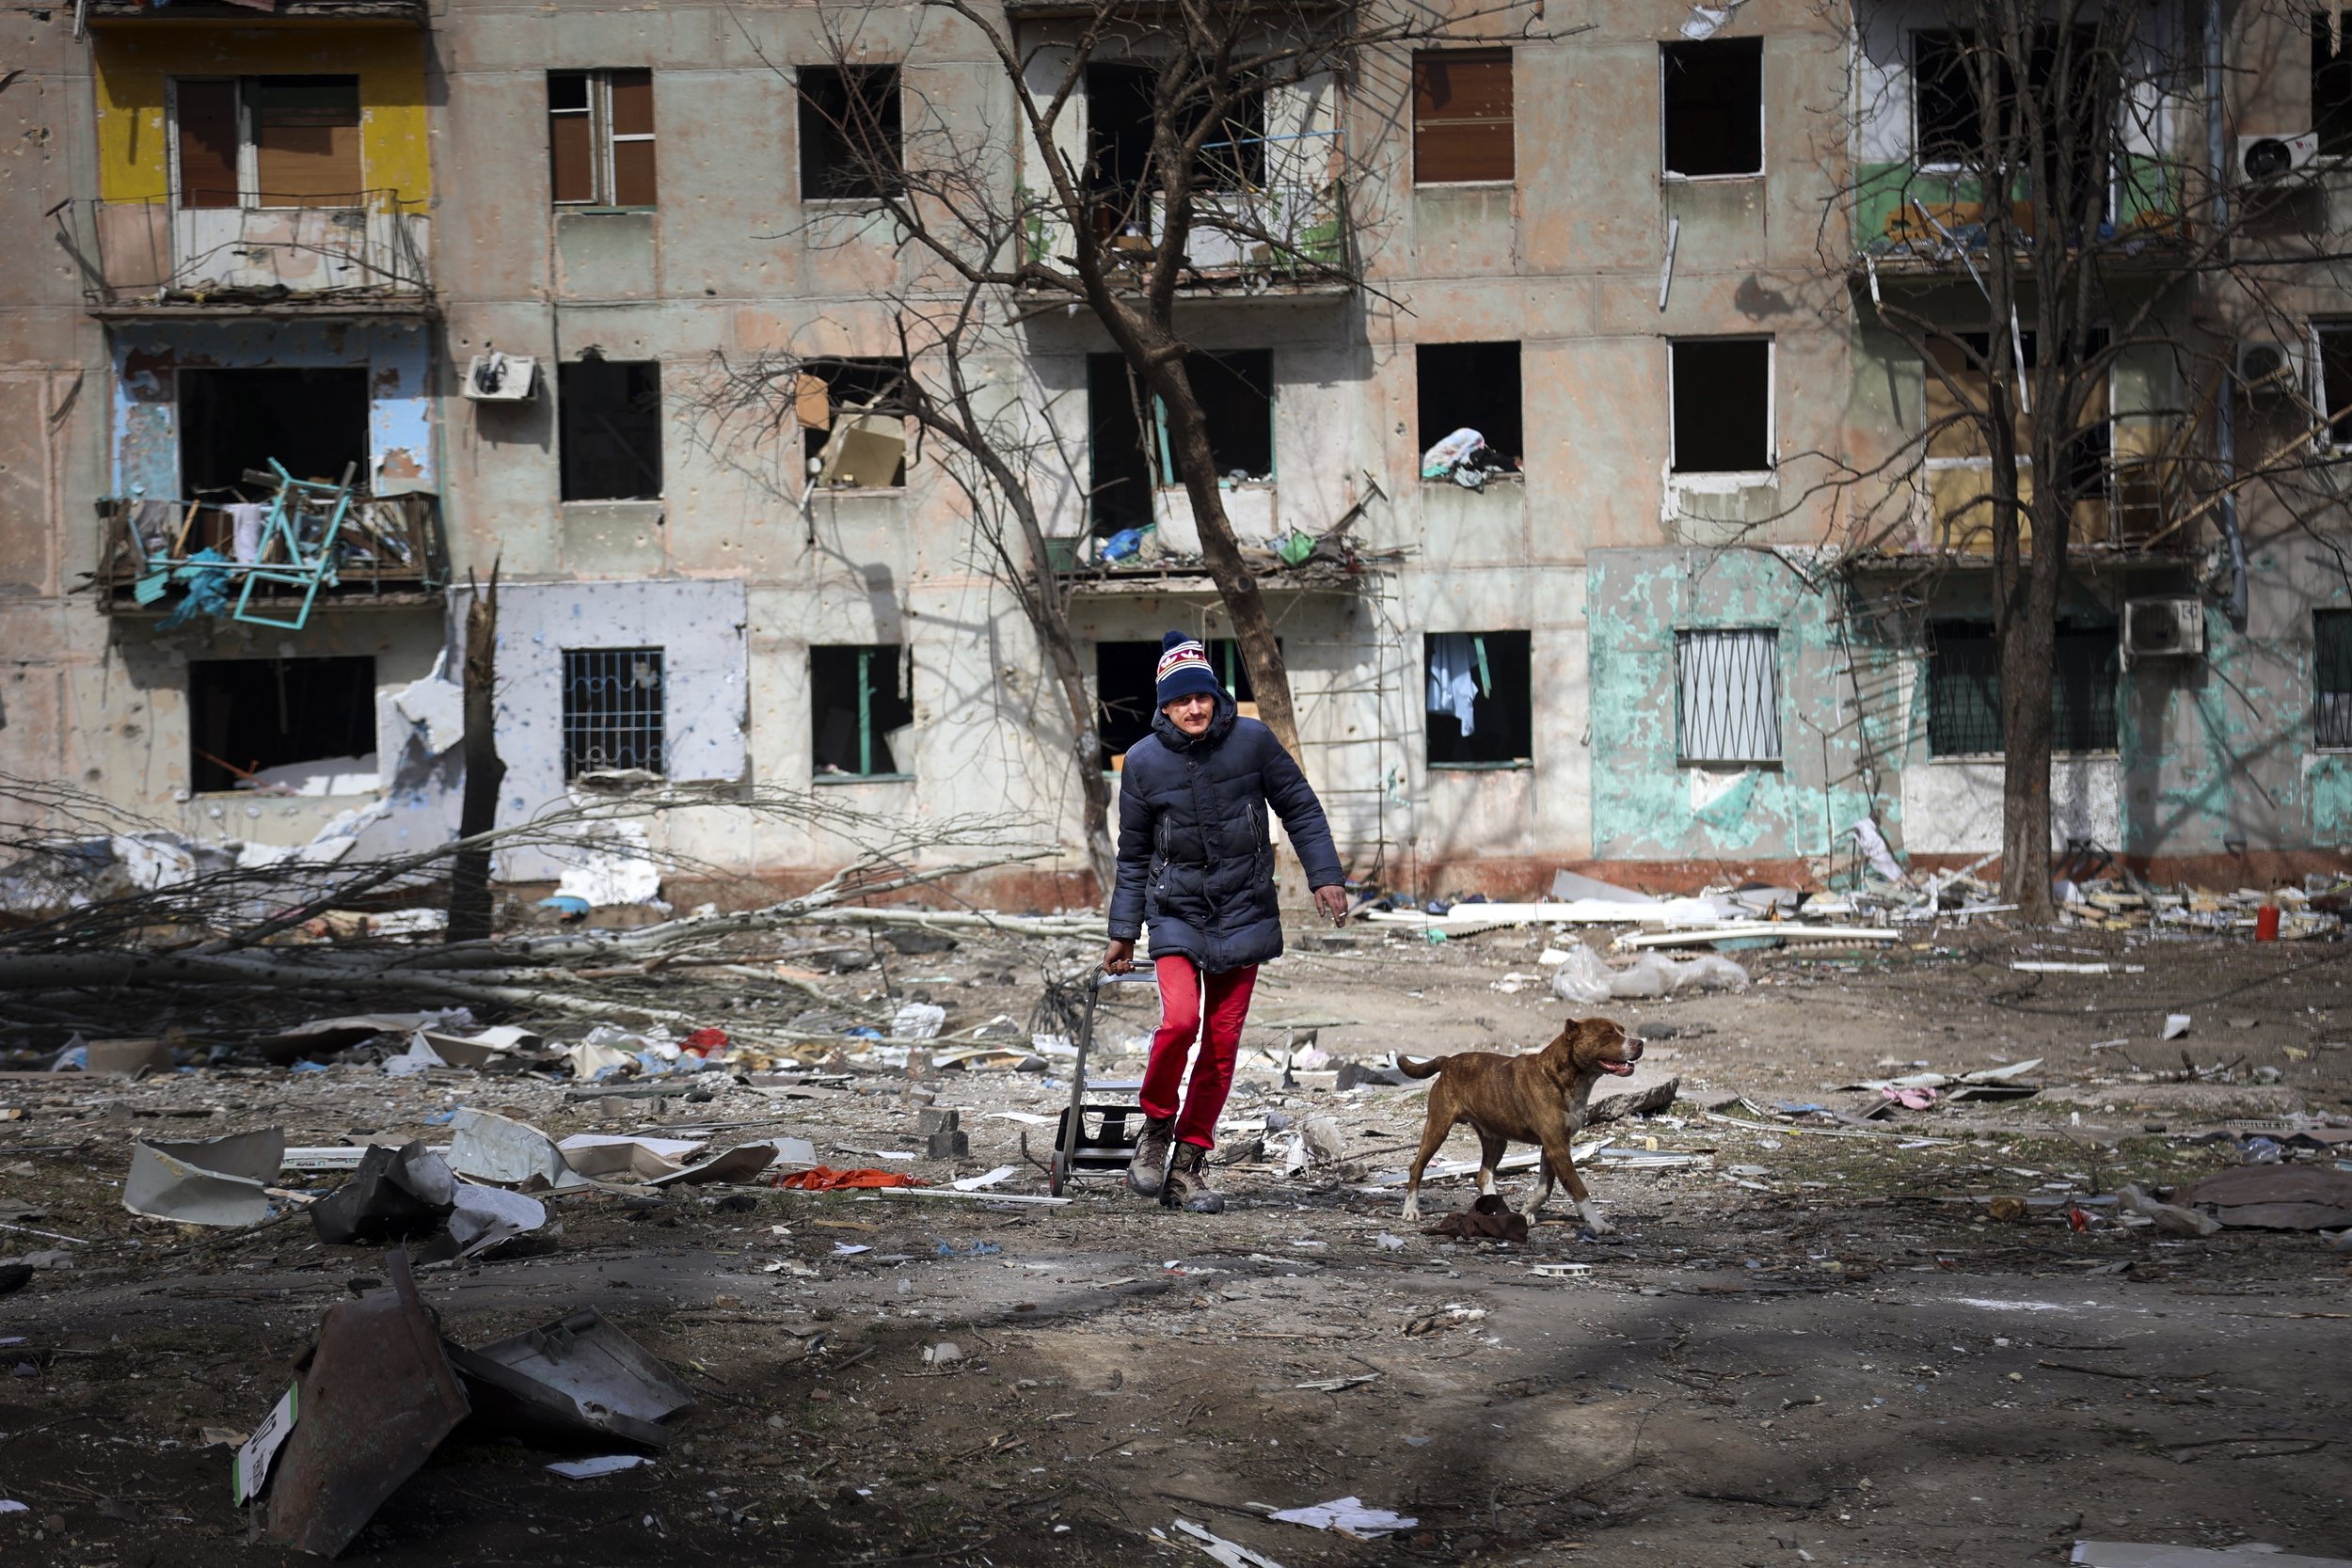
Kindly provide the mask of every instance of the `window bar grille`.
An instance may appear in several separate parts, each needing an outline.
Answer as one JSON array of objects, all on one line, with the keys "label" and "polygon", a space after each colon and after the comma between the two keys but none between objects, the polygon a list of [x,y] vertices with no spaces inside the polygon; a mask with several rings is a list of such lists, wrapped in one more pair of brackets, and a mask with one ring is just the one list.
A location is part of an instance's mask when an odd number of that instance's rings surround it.
[{"label": "window bar grille", "polygon": [[1778,761],[1782,753],[1776,631],[1766,628],[1683,631],[1677,634],[1677,752],[1681,761],[1695,763],[1748,763]]},{"label": "window bar grille", "polygon": [[2352,749],[2352,611],[2330,610],[2314,612],[2314,649],[2315,745],[2323,750]]},{"label": "window bar grille", "polygon": [[567,781],[596,771],[632,769],[659,775],[664,772],[664,651],[657,647],[564,651],[564,773]]}]

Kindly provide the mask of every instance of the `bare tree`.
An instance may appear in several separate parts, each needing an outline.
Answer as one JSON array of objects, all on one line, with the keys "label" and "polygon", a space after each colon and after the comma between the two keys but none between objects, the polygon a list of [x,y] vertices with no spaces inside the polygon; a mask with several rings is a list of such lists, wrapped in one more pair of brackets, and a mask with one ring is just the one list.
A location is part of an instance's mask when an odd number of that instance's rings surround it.
[{"label": "bare tree", "polygon": [[[878,91],[846,91],[826,107],[850,169],[839,192],[887,216],[933,285],[970,291],[1014,314],[1083,309],[1099,324],[1157,416],[1138,422],[1165,434],[1165,455],[1185,492],[1209,572],[1232,625],[1263,719],[1295,756],[1300,750],[1288,677],[1270,617],[1219,490],[1208,413],[1189,369],[1179,303],[1206,286],[1360,288],[1338,100],[1351,69],[1421,46],[1534,36],[1537,0],[1503,0],[1449,8],[1405,0],[1252,2],[1093,0],[1029,11],[963,0],[924,0],[923,10],[978,45],[1010,97],[1011,125],[967,124]],[[1089,117],[1090,72],[1115,67],[1131,97],[1129,133],[1119,147]],[[858,53],[836,35],[836,62],[849,69]],[[1292,130],[1268,124],[1284,108]]]},{"label": "bare tree", "polygon": [[[912,421],[920,441],[929,438],[971,520],[981,567],[1010,593],[1038,640],[1066,712],[1070,757],[1082,799],[1087,854],[1099,887],[1107,890],[1112,874],[1108,791],[1096,707],[1069,619],[1069,590],[1055,570],[1045,529],[1054,496],[1083,491],[1084,454],[1066,450],[1050,419],[1039,419],[1025,398],[1001,318],[989,310],[998,291],[968,279],[957,291],[887,300],[898,346],[894,371],[869,387],[850,419]],[[711,374],[688,401],[697,429],[713,448],[793,448],[804,399],[834,363],[830,357],[783,350],[739,357],[714,353]],[[1009,248],[1018,236],[1007,230],[997,243]]]},{"label": "bare tree", "polygon": [[[1844,467],[1829,483],[1864,491],[1851,543],[1870,551],[1927,518],[1932,552],[1989,552],[2003,761],[2003,896],[2031,921],[2051,918],[2055,653],[2071,554],[2083,537],[2138,547],[2185,543],[2197,526],[2214,524],[2229,555],[2217,595],[2242,628],[2247,587],[2238,499],[2256,483],[2287,494],[2312,483],[2312,429],[2301,430],[2248,466],[2234,455],[2234,345],[2250,325],[2291,319],[2280,291],[2296,263],[2323,261],[2342,248],[2315,231],[2286,238],[2274,220],[2304,180],[2273,181],[2233,211],[2226,145],[2220,20],[2123,0],[1926,0],[1855,7],[1854,172],[1830,211],[1824,240],[1853,277],[1864,315],[1918,355],[1928,397],[1919,427],[1865,472]],[[2169,391],[2127,410],[2109,405],[2114,372],[2132,362],[2165,365]]]}]

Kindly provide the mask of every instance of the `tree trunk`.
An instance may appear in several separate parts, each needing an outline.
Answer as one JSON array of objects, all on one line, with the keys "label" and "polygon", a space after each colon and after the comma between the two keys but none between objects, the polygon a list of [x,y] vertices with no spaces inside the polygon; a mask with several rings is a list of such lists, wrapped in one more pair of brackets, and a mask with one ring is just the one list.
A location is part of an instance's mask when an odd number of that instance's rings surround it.
[{"label": "tree trunk", "polygon": [[[497,566],[487,587],[469,594],[463,664],[464,777],[459,837],[471,838],[493,829],[505,767],[498,752],[494,729]],[[461,850],[453,859],[446,940],[453,942],[487,939],[494,929],[489,879],[491,849],[487,844]]]},{"label": "tree trunk", "polygon": [[1217,588],[1249,673],[1260,717],[1293,758],[1305,768],[1283,657],[1255,578],[1241,555],[1239,544],[1223,507],[1203,415],[1180,370],[1154,387],[1166,408],[1170,452],[1188,497],[1209,572]]},{"label": "tree trunk", "polygon": [[1073,758],[1081,786],[1088,863],[1098,884],[1098,896],[1107,902],[1115,877],[1115,857],[1110,833],[1109,789],[1093,697],[1088,689],[1067,616],[1061,612],[1058,590],[1041,550],[1032,552],[1036,580],[1031,592],[1041,610],[1030,617],[1069,710],[1073,738]]},{"label": "tree trunk", "polygon": [[2066,520],[2045,493],[2032,503],[2032,556],[2010,562],[2006,583],[1996,579],[1996,630],[1999,651],[2004,759],[2003,784],[2002,901],[2016,904],[2021,920],[2034,925],[2053,921],[2050,769],[2053,748],[2053,705],[2057,604],[2067,541]]}]

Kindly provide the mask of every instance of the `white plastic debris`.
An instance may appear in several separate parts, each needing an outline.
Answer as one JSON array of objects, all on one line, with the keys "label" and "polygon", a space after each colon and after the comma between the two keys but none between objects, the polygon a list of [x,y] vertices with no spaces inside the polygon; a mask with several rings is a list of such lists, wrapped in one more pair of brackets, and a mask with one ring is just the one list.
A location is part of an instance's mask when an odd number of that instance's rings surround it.
[{"label": "white plastic debris", "polygon": [[945,1023],[946,1009],[939,1005],[909,1001],[900,1006],[892,1019],[891,1037],[898,1039],[927,1040],[938,1037]]},{"label": "white plastic debris", "polygon": [[651,1460],[643,1454],[616,1454],[551,1463],[546,1466],[549,1471],[570,1479],[592,1479],[650,1464]]},{"label": "white plastic debris", "polygon": [[2171,1014],[2167,1016],[2163,1028],[2161,1039],[2169,1040],[2183,1037],[2189,1032],[2192,1022],[2191,1014]]},{"label": "white plastic debris", "polygon": [[1296,1524],[1366,1541],[1375,1540],[1396,1531],[1416,1527],[1418,1517],[1402,1515],[1388,1510],[1369,1508],[1353,1495],[1325,1503],[1274,1513],[1270,1517],[1276,1521]]}]

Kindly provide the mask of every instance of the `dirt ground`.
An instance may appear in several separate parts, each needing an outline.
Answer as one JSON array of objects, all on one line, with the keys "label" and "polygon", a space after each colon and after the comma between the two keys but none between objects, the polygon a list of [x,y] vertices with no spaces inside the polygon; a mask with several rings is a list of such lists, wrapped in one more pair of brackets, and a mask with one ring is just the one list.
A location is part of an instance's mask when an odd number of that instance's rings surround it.
[{"label": "dirt ground", "polygon": [[[1168,1213],[1087,1181],[1070,1205],[740,1189],[565,1198],[536,1255],[419,1275],[446,1335],[469,1344],[596,1306],[679,1371],[701,1401],[653,1465],[581,1482],[550,1474],[548,1454],[459,1434],[387,1504],[346,1556],[375,1564],[1096,1563],[1204,1560],[1181,1518],[1292,1568],[1387,1562],[1833,1564],[2062,1562],[2077,1536],[2351,1555],[2352,1395],[2344,1381],[2352,1259],[2315,1235],[2241,1231],[2187,1241],[2117,1223],[2120,1184],[2177,1184],[2236,1161],[2235,1145],[2196,1136],[2233,1120],[2352,1108],[2351,945],[2013,933],[1947,925],[1867,955],[1752,953],[1750,991],[1611,1006],[1682,1085],[1669,1113],[1605,1129],[1613,1149],[1704,1155],[1662,1169],[1596,1162],[1590,1178],[1615,1233],[1593,1238],[1559,1196],[1525,1244],[1449,1242],[1401,1221],[1396,1192],[1362,1190],[1403,1167],[1421,1118],[1421,1087],[1283,1088],[1270,1056],[1250,1052],[1228,1121],[1329,1114],[1356,1167],[1284,1178],[1277,1158],[1221,1167],[1224,1216]],[[922,1146],[899,1072],[854,1073],[843,1088],[723,1084],[712,1099],[567,1102],[563,1083],[442,1070],[401,1080],[348,1066],[322,1073],[215,1069],[146,1083],[0,1076],[0,1190],[83,1245],[0,1230],[0,1254],[70,1253],[0,1305],[0,1557],[12,1563],[135,1568],[278,1561],[229,1498],[229,1452],[205,1429],[246,1433],[269,1409],[324,1310],[385,1272],[381,1251],[317,1245],[301,1216],[254,1232],[198,1232],[128,1215],[119,1201],[129,1139],[284,1125],[294,1145],[447,1135],[429,1117],[470,1104],[569,1132],[809,1137],[836,1167]],[[1284,1022],[1308,1021],[1335,1058],[1541,1045],[1567,1010],[1535,982],[1538,940],[1523,929],[1437,945],[1355,929],[1265,971],[1251,1040],[1281,1047]],[[1039,949],[969,941],[843,982],[944,1004],[950,1033],[1032,1007]],[[1775,1116],[1776,1102],[1872,1103],[1837,1086],[1913,1063],[1957,1071],[2032,1057],[2037,1098],[1908,1114],[1871,1129]],[[1067,1088],[1036,1072],[943,1073],[938,1102],[963,1108],[972,1159],[894,1163],[934,1183],[1013,1163],[1051,1134],[988,1113],[1051,1114]],[[1419,1522],[1369,1544],[1265,1517],[1348,1495]],[[2106,977],[2011,972],[2026,954],[2145,965]],[[1148,1028],[1151,992],[1135,987],[1104,1018],[1111,1046]],[[680,986],[672,1000],[728,1023],[725,991]],[[1430,1218],[1470,1201],[1459,1178],[1423,1196]],[[2185,1039],[2155,1043],[2167,1012],[2193,1015]],[[2021,1224],[1989,1217],[1999,1196],[2029,1200]],[[2182,1053],[2226,1080],[2179,1083]],[[1042,1193],[1027,1167],[994,1194]]]}]

